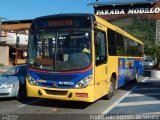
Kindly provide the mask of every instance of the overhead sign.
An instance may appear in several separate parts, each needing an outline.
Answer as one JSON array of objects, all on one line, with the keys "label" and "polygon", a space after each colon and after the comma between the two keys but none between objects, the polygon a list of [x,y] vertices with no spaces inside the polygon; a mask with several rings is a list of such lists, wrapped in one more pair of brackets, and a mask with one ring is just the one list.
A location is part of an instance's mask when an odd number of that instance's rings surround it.
[{"label": "overhead sign", "polygon": [[122,15],[129,14],[127,15],[138,14],[159,14],[160,12],[160,7],[156,7],[158,8],[136,8],[122,9],[99,9],[95,10],[95,14],[98,15]]}]

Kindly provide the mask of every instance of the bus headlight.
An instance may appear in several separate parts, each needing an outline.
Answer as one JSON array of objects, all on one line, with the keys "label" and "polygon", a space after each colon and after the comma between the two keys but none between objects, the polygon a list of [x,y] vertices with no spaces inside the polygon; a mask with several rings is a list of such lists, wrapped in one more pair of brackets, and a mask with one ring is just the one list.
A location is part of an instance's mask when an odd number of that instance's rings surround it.
[{"label": "bus headlight", "polygon": [[88,85],[92,79],[92,75],[90,75],[86,77],[80,81],[75,85],[75,88],[85,88],[87,85],[88,87]]},{"label": "bus headlight", "polygon": [[28,74],[26,78],[27,78],[28,82],[32,85],[38,86],[38,84],[36,80]]}]

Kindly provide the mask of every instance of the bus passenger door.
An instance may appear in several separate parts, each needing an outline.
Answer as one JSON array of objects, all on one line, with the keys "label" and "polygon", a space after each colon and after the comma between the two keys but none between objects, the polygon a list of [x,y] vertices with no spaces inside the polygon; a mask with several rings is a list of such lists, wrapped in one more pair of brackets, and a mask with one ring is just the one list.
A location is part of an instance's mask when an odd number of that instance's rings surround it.
[{"label": "bus passenger door", "polygon": [[97,99],[105,95],[107,91],[107,47],[106,36],[106,32],[105,32],[101,30],[96,30],[95,35],[95,87],[94,91],[95,89],[94,95],[96,96],[93,98]]}]

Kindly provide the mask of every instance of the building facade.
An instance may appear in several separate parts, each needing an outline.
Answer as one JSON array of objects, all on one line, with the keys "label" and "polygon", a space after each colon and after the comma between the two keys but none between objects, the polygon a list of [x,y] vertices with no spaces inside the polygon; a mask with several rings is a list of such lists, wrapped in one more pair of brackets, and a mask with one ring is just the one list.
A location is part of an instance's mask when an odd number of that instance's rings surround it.
[{"label": "building facade", "polygon": [[23,63],[25,63],[25,59],[23,58],[27,57],[23,55],[26,55],[27,49],[28,40],[30,25],[31,27],[32,20],[19,20],[17,21],[6,21],[2,22],[1,28],[0,39],[0,63],[4,65],[8,66],[12,64],[15,65]]}]

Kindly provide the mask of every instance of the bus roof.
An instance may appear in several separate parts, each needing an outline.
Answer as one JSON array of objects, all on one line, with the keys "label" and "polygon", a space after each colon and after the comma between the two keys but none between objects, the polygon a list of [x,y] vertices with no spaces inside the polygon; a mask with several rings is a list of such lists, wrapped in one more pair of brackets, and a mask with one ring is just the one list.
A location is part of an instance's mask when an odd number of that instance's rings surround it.
[{"label": "bus roof", "polygon": [[88,16],[94,18],[94,15],[93,14],[81,13],[69,13],[65,14],[58,14],[45,16],[39,17],[34,19],[34,20],[38,20],[51,18],[56,17],[67,17],[71,16],[75,17],[78,16],[76,17],[81,16],[85,16],[83,17]]}]

